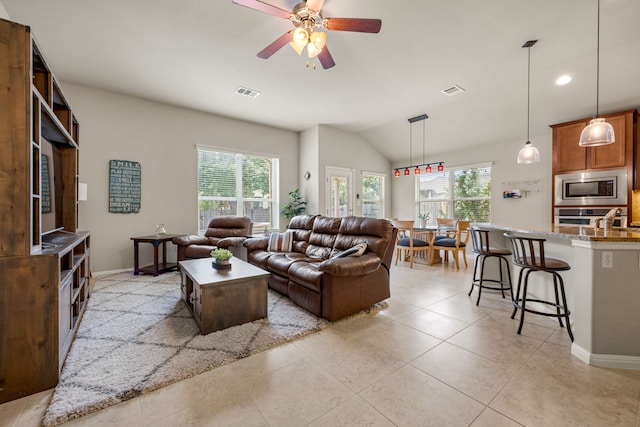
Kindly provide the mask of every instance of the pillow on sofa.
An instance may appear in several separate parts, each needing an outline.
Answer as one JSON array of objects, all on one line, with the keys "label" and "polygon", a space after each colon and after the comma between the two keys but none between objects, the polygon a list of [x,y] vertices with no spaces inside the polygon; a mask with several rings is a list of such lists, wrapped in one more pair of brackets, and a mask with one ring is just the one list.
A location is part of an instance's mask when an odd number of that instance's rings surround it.
[{"label": "pillow on sofa", "polygon": [[358,257],[363,255],[367,248],[367,243],[363,242],[351,248],[341,252],[333,257],[335,258],[339,258],[351,256]]},{"label": "pillow on sofa", "polygon": [[293,236],[293,231],[287,231],[283,233],[272,232],[269,237],[268,246],[267,250],[270,252],[289,252],[292,250]]}]

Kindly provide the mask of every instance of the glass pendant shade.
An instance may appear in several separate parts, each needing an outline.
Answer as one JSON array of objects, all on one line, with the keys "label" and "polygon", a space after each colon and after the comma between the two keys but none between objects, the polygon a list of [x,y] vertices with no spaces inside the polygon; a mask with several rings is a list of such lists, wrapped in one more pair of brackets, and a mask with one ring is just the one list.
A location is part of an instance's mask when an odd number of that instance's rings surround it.
[{"label": "glass pendant shade", "polygon": [[394,172],[394,176],[397,177],[401,176],[400,175],[400,172],[397,168]]},{"label": "glass pendant shade", "polygon": [[441,172],[442,171],[444,170],[444,165],[441,163],[440,163],[437,168],[437,170]]},{"label": "glass pendant shade", "polygon": [[409,176],[410,174],[410,172],[408,168],[405,168],[404,173],[405,176]]},{"label": "glass pendant shade", "polygon": [[431,173],[432,171],[431,165],[427,165],[426,170],[425,168],[426,173]]},{"label": "glass pendant shade", "polygon": [[595,118],[591,120],[589,125],[582,130],[579,142],[579,146],[583,147],[607,145],[615,142],[615,137],[614,130],[611,124],[606,122],[604,118]]},{"label": "glass pendant shade", "polygon": [[538,149],[532,145],[530,141],[527,141],[524,147],[519,151],[517,159],[517,164],[522,164],[535,163],[540,162],[540,157]]},{"label": "glass pendant shade", "polygon": [[319,31],[315,31],[310,34],[309,39],[309,43],[313,45],[317,51],[318,52],[319,52],[323,49],[326,44],[326,34],[323,32]]},{"label": "glass pendant shade", "polygon": [[309,33],[304,29],[299,27],[294,30],[292,40],[289,44],[300,56],[302,51],[307,45],[309,40]]},{"label": "glass pendant shade", "polygon": [[421,172],[419,167],[415,167],[414,172],[415,175],[419,175],[420,173]]}]

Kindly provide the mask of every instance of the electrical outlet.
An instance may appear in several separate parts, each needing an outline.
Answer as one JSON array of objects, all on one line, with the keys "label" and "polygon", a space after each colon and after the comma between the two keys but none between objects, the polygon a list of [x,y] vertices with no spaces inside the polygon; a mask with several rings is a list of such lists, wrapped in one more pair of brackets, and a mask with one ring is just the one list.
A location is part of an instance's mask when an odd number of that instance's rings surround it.
[{"label": "electrical outlet", "polygon": [[602,268],[613,268],[613,253],[608,251],[604,252],[602,252]]}]

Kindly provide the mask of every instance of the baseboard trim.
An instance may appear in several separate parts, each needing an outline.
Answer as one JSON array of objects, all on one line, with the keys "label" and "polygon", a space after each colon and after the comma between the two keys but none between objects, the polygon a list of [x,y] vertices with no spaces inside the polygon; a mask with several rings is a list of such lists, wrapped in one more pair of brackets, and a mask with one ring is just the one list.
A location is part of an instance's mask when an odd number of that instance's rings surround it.
[{"label": "baseboard trim", "polygon": [[130,271],[133,272],[132,268],[124,268],[126,269],[110,270],[108,271],[92,272],[93,277],[99,277],[118,273]]},{"label": "baseboard trim", "polygon": [[609,354],[594,354],[587,351],[574,343],[571,347],[571,353],[580,360],[590,365],[599,367],[621,369],[640,370],[640,356],[611,355]]}]

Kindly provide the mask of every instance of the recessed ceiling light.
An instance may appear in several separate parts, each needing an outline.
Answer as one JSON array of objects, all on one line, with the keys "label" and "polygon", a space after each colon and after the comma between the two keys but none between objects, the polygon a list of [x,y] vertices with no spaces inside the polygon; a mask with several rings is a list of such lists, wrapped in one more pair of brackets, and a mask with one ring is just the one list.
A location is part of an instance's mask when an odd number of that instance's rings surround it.
[{"label": "recessed ceiling light", "polygon": [[565,85],[571,82],[572,81],[572,77],[570,75],[564,74],[566,75],[562,75],[556,79],[555,83],[560,86],[563,85]]}]

